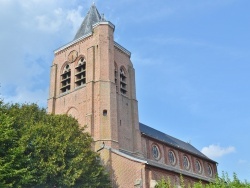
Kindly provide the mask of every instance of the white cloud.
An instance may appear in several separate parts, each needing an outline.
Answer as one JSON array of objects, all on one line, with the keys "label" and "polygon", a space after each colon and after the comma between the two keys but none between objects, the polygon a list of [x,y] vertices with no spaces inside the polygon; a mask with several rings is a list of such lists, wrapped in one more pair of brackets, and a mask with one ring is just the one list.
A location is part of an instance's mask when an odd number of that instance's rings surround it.
[{"label": "white cloud", "polygon": [[235,147],[231,146],[227,147],[224,147],[224,148],[219,145],[216,145],[212,144],[207,147],[203,147],[201,151],[202,153],[211,158],[216,158],[221,157],[227,154],[235,152]]},{"label": "white cloud", "polygon": [[81,16],[82,10],[82,6],[77,6],[79,7],[75,10],[74,8],[74,10],[70,10],[67,12],[67,16],[66,17],[68,21],[72,24],[73,28],[73,33],[76,33],[78,28],[80,27],[80,25],[82,22],[84,18]]},{"label": "white cloud", "polygon": [[57,8],[53,10],[50,14],[44,13],[46,14],[37,15],[35,18],[36,27],[40,30],[42,31],[54,33],[58,32],[61,28],[66,27],[73,27],[72,31],[74,34],[79,27],[82,22],[83,18],[81,15],[82,11],[82,6],[78,6],[78,8],[76,9],[67,9]]},{"label": "white cloud", "polygon": [[48,93],[48,88],[43,89],[39,89],[35,90],[33,88],[32,92],[29,88],[23,87],[22,86],[16,88],[16,94],[13,96],[7,95],[9,96],[1,95],[0,94],[0,98],[3,98],[5,102],[18,103],[35,103],[42,107],[46,107],[47,105],[47,101],[43,99],[46,97],[47,99]]},{"label": "white cloud", "polygon": [[61,26],[63,22],[63,10],[60,8],[54,10],[52,16],[48,15],[40,15],[36,16],[35,20],[36,20],[37,25],[38,29],[43,30],[41,31],[53,32],[57,32]]},{"label": "white cloud", "polygon": [[40,104],[38,105],[46,106],[46,100],[48,96],[49,74],[51,62],[53,58],[53,50],[70,41],[84,18],[80,16],[85,12],[81,6],[84,2],[77,6],[75,0],[70,3],[65,1],[55,0],[0,0],[0,24],[5,26],[0,31],[0,51],[3,52],[1,56],[0,69],[0,97],[4,99],[7,102],[34,102]]},{"label": "white cloud", "polygon": [[[3,98],[8,101],[19,102],[29,101],[36,102],[40,97],[40,100],[46,101],[48,93],[46,92],[49,82],[45,83],[49,76],[49,67],[51,63],[53,50],[63,44],[70,41],[81,23],[83,18],[83,6],[91,3],[85,3],[83,0],[80,5],[76,6],[76,1],[66,2],[68,1],[52,0],[0,0],[0,25],[4,25],[0,32],[0,51],[4,53],[1,54],[0,71],[0,83],[1,85],[0,92]],[[40,90],[36,89],[40,86]]]}]

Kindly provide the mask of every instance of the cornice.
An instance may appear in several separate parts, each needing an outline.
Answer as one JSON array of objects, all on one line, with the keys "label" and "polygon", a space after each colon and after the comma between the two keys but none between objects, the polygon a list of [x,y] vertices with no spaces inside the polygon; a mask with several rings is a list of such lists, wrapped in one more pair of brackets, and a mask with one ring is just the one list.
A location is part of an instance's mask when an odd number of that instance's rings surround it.
[{"label": "cornice", "polygon": [[116,42],[114,40],[114,46],[123,52],[130,57],[131,57],[131,52],[126,49],[122,46]]},{"label": "cornice", "polygon": [[92,35],[92,32],[91,32],[87,34],[75,40],[74,40],[63,46],[54,51],[54,55],[55,54],[71,46],[75,44],[83,39],[84,39]]}]

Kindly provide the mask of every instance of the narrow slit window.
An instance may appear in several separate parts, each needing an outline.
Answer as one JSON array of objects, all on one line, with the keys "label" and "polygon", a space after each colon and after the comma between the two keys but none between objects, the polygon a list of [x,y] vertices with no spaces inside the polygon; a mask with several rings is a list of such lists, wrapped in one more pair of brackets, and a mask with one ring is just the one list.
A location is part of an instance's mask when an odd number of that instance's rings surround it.
[{"label": "narrow slit window", "polygon": [[125,70],[122,68],[120,68],[120,90],[121,94],[126,95],[127,93],[127,81],[126,83],[127,79],[126,74],[125,75]]},{"label": "narrow slit window", "polygon": [[78,62],[78,63],[75,69],[75,81],[76,87],[82,86],[82,85],[86,84],[86,63],[85,58],[82,57]]},{"label": "narrow slit window", "polygon": [[107,110],[105,110],[107,109],[103,110],[103,116],[107,116]]},{"label": "narrow slit window", "polygon": [[60,89],[62,93],[66,92],[70,90],[71,76],[71,72],[70,67],[68,64],[64,67],[63,72],[61,75],[61,89]]}]

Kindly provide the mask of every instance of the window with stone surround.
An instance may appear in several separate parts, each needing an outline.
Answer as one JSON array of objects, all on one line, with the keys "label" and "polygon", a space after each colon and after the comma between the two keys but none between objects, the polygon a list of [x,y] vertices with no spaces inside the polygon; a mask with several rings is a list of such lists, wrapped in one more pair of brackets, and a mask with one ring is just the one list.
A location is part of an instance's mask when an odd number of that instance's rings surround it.
[{"label": "window with stone surround", "polygon": [[126,71],[124,67],[121,67],[120,70],[120,90],[121,94],[126,95],[127,93],[127,82]]},{"label": "window with stone surround", "polygon": [[159,160],[160,158],[160,153],[159,149],[157,145],[153,144],[152,147],[152,155],[155,160]]},{"label": "window with stone surround", "polygon": [[195,164],[196,172],[201,173],[202,173],[202,167],[200,161],[196,159]]},{"label": "window with stone surround", "polygon": [[208,174],[211,178],[213,176],[213,172],[212,168],[210,164],[209,163],[207,167],[208,173]]},{"label": "window with stone surround", "polygon": [[61,76],[61,89],[60,87],[61,93],[62,93],[66,92],[70,90],[71,76],[71,70],[69,64],[67,64],[64,68],[62,73]]},{"label": "window with stone surround", "polygon": [[176,163],[176,158],[174,153],[171,149],[168,153],[168,159],[171,165],[175,165]]},{"label": "window with stone surround", "polygon": [[190,163],[188,158],[185,154],[183,157],[183,165],[186,170],[189,170],[190,168]]},{"label": "window with stone surround", "polygon": [[75,68],[75,83],[76,87],[82,86],[82,85],[86,84],[86,61],[84,57],[81,57],[78,62],[76,67]]}]

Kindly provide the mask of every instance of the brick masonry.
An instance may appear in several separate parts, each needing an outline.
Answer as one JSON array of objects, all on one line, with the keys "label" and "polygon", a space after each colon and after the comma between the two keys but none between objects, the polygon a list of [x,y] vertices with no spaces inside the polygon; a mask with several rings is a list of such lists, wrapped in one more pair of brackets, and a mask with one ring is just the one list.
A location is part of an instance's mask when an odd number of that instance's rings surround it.
[{"label": "brick masonry", "polygon": [[[138,109],[138,104],[136,99],[135,84],[135,71],[130,60],[130,55],[115,45],[114,40],[114,30],[108,22],[103,22],[94,27],[92,34],[60,49],[55,52],[54,60],[51,67],[49,99],[48,100],[48,113],[61,114],[67,114],[77,118],[81,126],[87,126],[86,131],[90,133],[94,140],[94,149],[98,150],[104,141],[106,147],[118,151],[122,151],[130,155],[123,155],[114,152],[110,149],[104,149],[100,151],[101,156],[103,163],[110,172],[113,187],[153,187],[155,180],[169,177],[174,184],[179,184],[179,178],[180,172],[184,172],[188,175],[183,176],[187,184],[198,181],[204,177],[205,181],[211,179],[205,169],[201,173],[197,173],[194,165],[196,158],[193,154],[185,153],[181,150],[174,148],[158,141],[141,135],[139,128]],[[82,57],[86,60],[86,84],[76,87],[76,70],[75,68]],[[68,65],[71,71],[70,90],[63,92],[61,90],[61,76],[66,65]],[[126,77],[126,95],[121,92],[121,87],[120,69],[122,68]],[[156,161],[152,155],[152,144],[156,144],[159,148],[161,157]],[[208,163],[212,166],[213,172],[213,177],[216,172],[216,164],[199,158],[203,170]],[[176,157],[176,163],[173,167],[169,162],[167,154],[169,150],[173,151]],[[188,157],[190,164],[190,170],[184,170],[182,158],[184,153]],[[154,161],[157,165],[147,164],[146,160]],[[75,58],[71,57],[73,51],[78,55]],[[139,160],[135,159],[144,159],[144,162]]]}]

